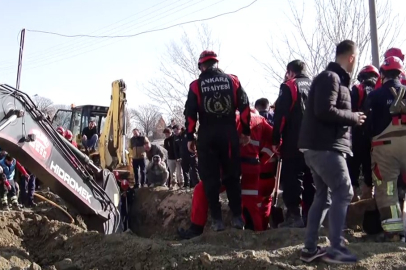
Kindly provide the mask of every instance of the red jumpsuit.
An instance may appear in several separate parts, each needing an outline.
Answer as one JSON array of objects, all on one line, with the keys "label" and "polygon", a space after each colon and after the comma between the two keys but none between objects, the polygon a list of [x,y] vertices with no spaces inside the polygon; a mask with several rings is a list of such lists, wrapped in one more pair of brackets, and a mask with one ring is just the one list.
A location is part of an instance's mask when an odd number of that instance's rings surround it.
[{"label": "red jumpsuit", "polygon": [[[243,207],[247,209],[253,222],[254,230],[258,231],[265,230],[267,226],[264,227],[264,222],[263,218],[269,217],[270,210],[271,204],[267,203],[263,204],[263,196],[260,196],[259,190],[260,186],[259,177],[261,169],[259,157],[260,149],[264,152],[260,160],[264,163],[270,159],[272,155],[271,149],[272,137],[272,128],[263,117],[258,114],[251,113],[250,130],[251,128],[251,140],[248,145],[240,147],[242,177],[241,178],[242,200]],[[208,203],[204,191],[203,182],[199,182],[195,187],[193,195],[191,217],[191,223],[204,227],[207,221]],[[241,127],[239,124],[239,116],[237,116],[237,127],[240,133]],[[222,192],[226,189],[222,186],[220,192]]]}]

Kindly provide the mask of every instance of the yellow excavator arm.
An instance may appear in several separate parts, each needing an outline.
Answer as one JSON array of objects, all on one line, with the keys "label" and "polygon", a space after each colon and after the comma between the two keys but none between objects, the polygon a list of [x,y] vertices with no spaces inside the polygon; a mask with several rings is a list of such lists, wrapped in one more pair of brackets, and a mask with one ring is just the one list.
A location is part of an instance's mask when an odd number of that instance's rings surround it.
[{"label": "yellow excavator arm", "polygon": [[124,80],[117,80],[112,83],[111,103],[105,120],[103,129],[100,135],[99,147],[100,161],[101,168],[108,168],[112,170],[126,173],[128,176],[126,177],[131,183],[134,178],[131,160],[126,144],[126,132],[128,123],[127,122],[126,113],[127,109],[126,90],[126,86]]}]

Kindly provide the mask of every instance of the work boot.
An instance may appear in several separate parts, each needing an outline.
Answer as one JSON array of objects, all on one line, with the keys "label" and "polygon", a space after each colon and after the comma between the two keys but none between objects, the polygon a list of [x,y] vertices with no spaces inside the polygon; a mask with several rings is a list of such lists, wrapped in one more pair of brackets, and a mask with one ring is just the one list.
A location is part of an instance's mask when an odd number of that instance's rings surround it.
[{"label": "work boot", "polygon": [[214,220],[213,219],[212,224],[211,226],[212,230],[219,232],[217,231],[223,231],[225,230],[225,226],[222,220],[223,219],[218,219],[220,220]]},{"label": "work boot", "polygon": [[30,201],[26,203],[26,207],[29,208],[33,208],[37,206],[37,205],[34,201]]},{"label": "work boot", "polygon": [[400,242],[402,238],[400,233],[391,233],[383,232],[377,236],[377,242]]},{"label": "work boot", "polygon": [[235,216],[234,218],[233,216],[231,223],[232,227],[237,229],[244,230],[244,226],[245,226],[242,216]]},{"label": "work boot", "polygon": [[6,211],[10,211],[10,210],[9,206],[7,202],[3,202],[1,206],[2,209],[0,210]]},{"label": "work boot", "polygon": [[178,231],[178,235],[183,239],[191,239],[201,235],[203,232],[204,227],[203,226],[199,226],[192,223],[190,227],[186,230],[182,228],[179,228]]},{"label": "work boot", "polygon": [[21,205],[18,204],[18,202],[12,202],[12,209],[18,211],[22,209]]},{"label": "work boot", "polygon": [[287,215],[284,222],[280,223],[278,226],[278,228],[304,228],[304,222],[301,215],[300,214],[300,209],[290,210],[288,209]]}]

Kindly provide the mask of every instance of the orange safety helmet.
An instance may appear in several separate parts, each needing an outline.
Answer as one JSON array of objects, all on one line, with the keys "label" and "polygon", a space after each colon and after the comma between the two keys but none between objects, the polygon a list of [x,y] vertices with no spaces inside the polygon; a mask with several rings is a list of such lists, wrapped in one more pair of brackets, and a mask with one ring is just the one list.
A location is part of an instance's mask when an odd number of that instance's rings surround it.
[{"label": "orange safety helmet", "polygon": [[56,130],[57,132],[63,136],[65,135],[65,131],[63,127],[59,126]]},{"label": "orange safety helmet", "polygon": [[214,51],[204,50],[200,55],[198,62],[199,65],[207,61],[212,59],[216,61],[216,62],[220,61],[217,59],[217,55]]},{"label": "orange safety helmet", "polygon": [[380,70],[388,71],[389,70],[397,70],[401,72],[402,74],[403,70],[403,64],[402,60],[398,57],[394,56],[389,56],[391,57],[386,58],[380,68]]},{"label": "orange safety helmet", "polygon": [[401,50],[400,48],[393,48],[395,47],[388,49],[385,53],[384,55],[385,59],[389,57],[394,56],[400,58],[403,62],[404,60],[404,55]]},{"label": "orange safety helmet", "polygon": [[73,138],[73,134],[70,130],[66,130],[65,133],[65,137],[68,141],[72,141]]}]

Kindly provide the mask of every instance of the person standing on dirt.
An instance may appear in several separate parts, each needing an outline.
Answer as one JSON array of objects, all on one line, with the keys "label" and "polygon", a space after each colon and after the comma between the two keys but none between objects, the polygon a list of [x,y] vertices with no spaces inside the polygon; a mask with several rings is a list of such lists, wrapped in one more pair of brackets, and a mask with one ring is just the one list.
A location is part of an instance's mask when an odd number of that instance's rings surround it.
[{"label": "person standing on dirt", "polygon": [[22,174],[21,173],[20,180],[20,188],[21,186],[20,195],[20,199],[23,205],[24,205],[29,208],[35,207],[37,205],[34,201],[34,195],[36,184],[36,176],[32,174],[31,173],[31,172],[27,170],[27,172],[29,175],[28,179]]},{"label": "person standing on dirt", "polygon": [[311,173],[305,162],[303,154],[298,148],[298,138],[309,90],[311,84],[311,80],[306,74],[306,64],[300,60],[295,60],[287,64],[286,75],[286,81],[281,85],[279,96],[275,104],[274,121],[273,144],[272,151],[281,155],[282,160],[281,177],[281,182],[283,202],[287,208],[287,215],[284,222],[280,223],[277,227],[296,227],[300,228],[306,226],[308,211],[314,198],[315,190]]},{"label": "person standing on dirt", "polygon": [[[4,159],[0,160],[0,165],[7,180],[10,184],[10,189],[8,190],[8,194],[7,194],[10,198],[12,206],[14,209],[18,210],[20,209],[20,205],[18,203],[18,196],[17,185],[14,180],[15,171],[16,167],[27,180],[30,176],[22,165],[16,160],[11,156],[7,153],[4,158]],[[8,204],[7,203],[7,196],[6,198],[2,200],[3,207]]]},{"label": "person standing on dirt", "polygon": [[392,56],[385,59],[384,63],[380,66],[380,73],[382,80],[382,87],[369,94],[367,101],[367,105],[368,119],[367,124],[372,140],[372,149],[371,154],[372,160],[373,176],[375,187],[375,200],[380,214],[381,224],[384,232],[383,239],[389,241],[400,241],[400,236],[404,230],[399,203],[397,185],[398,177],[401,172],[406,170],[406,107],[404,104],[406,97],[406,86],[403,87],[399,79],[400,75],[403,70],[403,63],[400,58]]},{"label": "person standing on dirt", "polygon": [[[165,128],[163,132],[166,137],[164,141],[164,147],[168,153],[168,160],[167,160],[169,168],[170,176],[171,179],[170,188],[174,189],[179,188],[183,188],[184,182],[181,165],[180,155],[176,148],[175,140],[180,140],[169,128]],[[173,131],[177,130],[177,132],[180,130],[178,125],[173,125]]]},{"label": "person standing on dirt", "polygon": [[[347,162],[354,192],[353,202],[359,200],[359,198],[355,192],[360,186],[359,182],[360,170],[362,166],[362,170],[364,179],[364,185],[362,185],[362,199],[372,198],[372,180],[371,157],[370,152],[371,146],[370,139],[366,134],[365,129],[365,125],[361,126],[352,127],[352,146],[353,156],[348,157]],[[351,103],[352,111],[355,112],[361,111],[365,113],[365,101],[369,93],[373,91],[379,76],[379,70],[375,67],[371,65],[367,65],[361,69],[357,77],[357,79],[360,83],[353,86],[351,90]]]},{"label": "person standing on dirt", "polygon": [[[229,201],[229,205],[233,215],[232,224],[233,228],[244,229],[241,205],[241,185],[240,181],[241,165],[239,148],[241,142],[244,146],[250,142],[250,115],[249,100],[237,76],[226,74],[217,67],[218,61],[216,52],[206,50],[201,53],[198,62],[198,67],[201,72],[199,78],[191,83],[185,107],[185,112],[187,127],[188,150],[195,154],[197,146],[198,164],[199,171],[209,205],[213,222],[212,227],[216,231],[224,226],[222,218],[221,205],[219,201],[219,194],[221,183],[220,179],[223,178],[223,183],[226,188]],[[235,118],[237,108],[240,113],[242,133],[239,140]],[[199,116],[199,124],[197,145],[194,136]]]},{"label": "person standing on dirt", "polygon": [[[267,229],[271,205],[269,200],[263,197],[263,190],[259,190],[265,186],[261,185],[259,177],[262,163],[273,162],[272,158],[273,154],[270,149],[272,142],[272,128],[265,119],[255,109],[251,109],[250,130],[251,128],[251,140],[249,144],[245,145],[240,145],[241,161],[241,178],[243,214],[246,222],[246,229],[261,231]],[[181,227],[178,231],[179,236],[183,239],[190,239],[202,234],[207,221],[209,205],[205,192],[204,180],[197,184],[194,190],[193,195],[191,217],[191,225],[186,231]],[[242,128],[239,114],[236,118],[238,134],[242,132]],[[270,181],[267,186],[273,191],[274,179],[269,179]],[[214,229],[220,231],[225,229],[224,224],[221,224]],[[226,191],[223,184],[220,188],[220,192]],[[260,153],[264,154],[259,158]]]},{"label": "person standing on dirt", "polygon": [[187,145],[187,134],[186,130],[182,128],[183,129],[179,135],[179,144],[177,144],[177,150],[180,154],[181,160],[181,164],[185,183],[185,187],[193,188],[198,184],[199,180],[199,175],[197,165],[197,158],[196,153],[189,152]]},{"label": "person standing on dirt", "polygon": [[[351,126],[362,125],[367,117],[361,112],[351,112],[351,99],[349,87],[351,80],[350,74],[353,70],[357,60],[358,50],[356,44],[349,40],[344,40],[336,46],[336,61],[328,64],[327,68],[314,79],[309,92],[306,109],[304,114],[300,132],[298,146],[304,153],[306,164],[310,167],[316,187],[316,194],[308,216],[304,247],[301,252],[300,259],[308,263],[322,256],[326,262],[335,263],[357,263],[357,257],[351,253],[342,243],[342,232],[345,222],[347,209],[353,197],[354,192],[352,187],[346,160],[346,155],[352,155],[351,146]],[[331,245],[327,250],[317,246],[320,226],[329,208],[329,238]],[[331,191],[331,200],[328,192]]]},{"label": "person standing on dirt", "polygon": [[146,166],[145,158],[146,156],[146,152],[144,146],[147,142],[149,142],[147,138],[143,136],[141,136],[139,131],[137,128],[133,129],[133,136],[130,141],[130,147],[132,150],[132,163],[134,172],[135,184],[135,188],[140,188],[139,173],[141,177],[141,187],[146,186],[146,181],[145,183],[146,175],[146,170],[145,172]]}]

